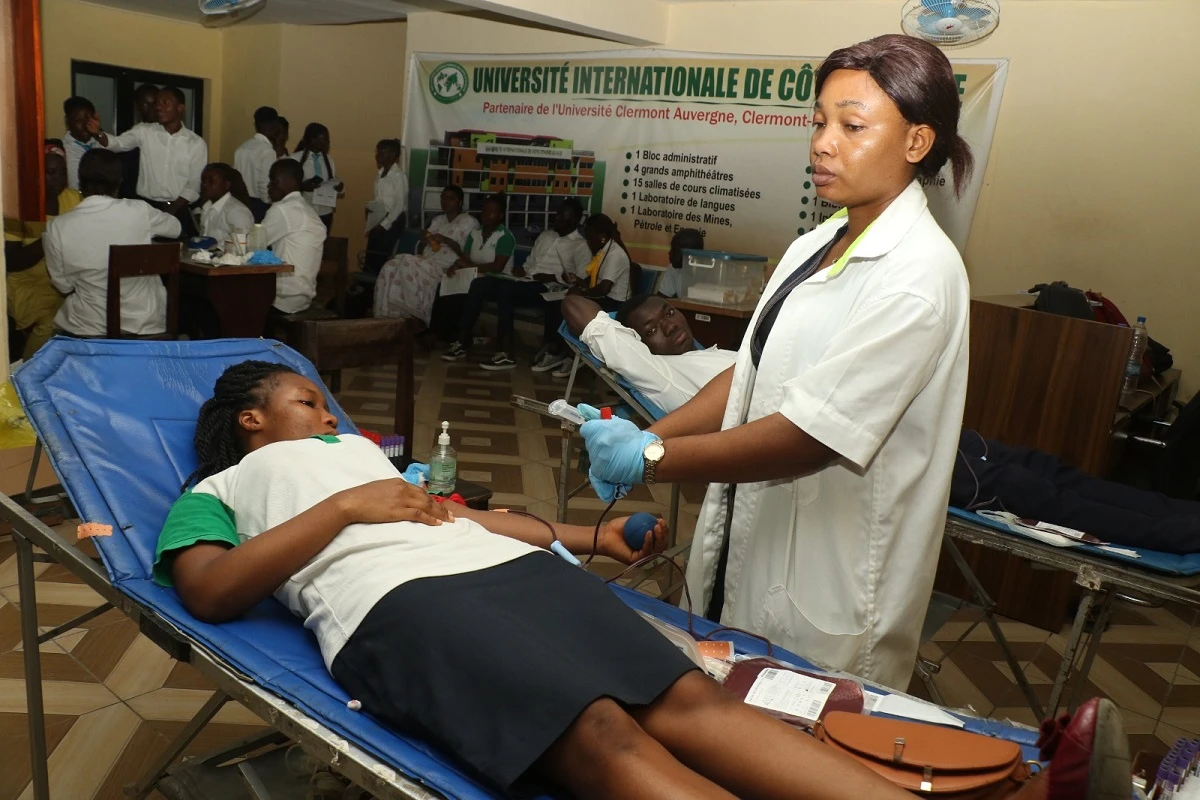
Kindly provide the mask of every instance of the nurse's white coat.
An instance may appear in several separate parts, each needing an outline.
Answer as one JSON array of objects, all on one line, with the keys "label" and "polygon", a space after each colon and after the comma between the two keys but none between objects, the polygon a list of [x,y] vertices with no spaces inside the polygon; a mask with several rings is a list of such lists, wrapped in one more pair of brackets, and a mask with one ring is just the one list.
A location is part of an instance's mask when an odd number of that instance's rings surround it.
[{"label": "nurse's white coat", "polygon": [[[969,289],[962,258],[930,214],[921,186],[914,182],[886,209],[855,246],[844,270],[824,269],[793,290],[780,311],[756,371],[750,357],[751,336],[748,332],[737,358],[723,429],[779,412],[841,456],[824,469],[802,478],[738,485],[732,519],[723,623],[754,631],[813,660],[900,689],[907,688],[937,564],[966,391],[968,352]],[[706,495],[690,556],[687,581],[698,610],[706,606],[711,595],[725,526],[726,485],[713,484]],[[833,237],[844,218],[832,219],[792,244],[772,276],[748,331],[753,332],[765,302],[779,284]]]}]

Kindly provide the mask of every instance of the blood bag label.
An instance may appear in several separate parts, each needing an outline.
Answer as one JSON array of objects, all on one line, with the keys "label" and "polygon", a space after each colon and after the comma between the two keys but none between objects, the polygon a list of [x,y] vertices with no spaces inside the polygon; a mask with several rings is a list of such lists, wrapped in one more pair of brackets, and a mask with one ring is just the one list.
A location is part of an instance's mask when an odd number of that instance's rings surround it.
[{"label": "blood bag label", "polygon": [[835,688],[834,683],[789,671],[767,668],[760,672],[745,699],[748,704],[814,722],[819,719],[822,710]]}]

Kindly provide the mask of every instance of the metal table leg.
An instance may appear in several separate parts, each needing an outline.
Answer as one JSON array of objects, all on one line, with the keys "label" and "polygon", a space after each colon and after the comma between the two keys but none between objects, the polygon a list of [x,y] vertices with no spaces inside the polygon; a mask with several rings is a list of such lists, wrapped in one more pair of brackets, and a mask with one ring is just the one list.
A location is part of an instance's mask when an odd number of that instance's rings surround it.
[{"label": "metal table leg", "polygon": [[1096,591],[1091,589],[1085,589],[1075,617],[1070,635],[1065,645],[1059,670],[1052,688],[1050,697],[1042,717],[1054,717],[1057,713],[1059,705],[1068,683],[1075,656],[1078,650],[1087,618],[1096,601]]},{"label": "metal table leg", "polygon": [[34,557],[32,544],[21,534],[14,529],[12,537],[16,549],[21,625],[23,649],[32,781],[35,800],[50,800],[48,776],[48,756],[46,744],[38,629],[35,578],[33,570]]},{"label": "metal table leg", "polygon": [[1106,592],[1097,606],[1097,610],[1085,655],[1079,669],[1079,673],[1071,692],[1066,711],[1072,712],[1078,707],[1084,686],[1097,652],[1111,613],[1114,597],[1111,592]]}]

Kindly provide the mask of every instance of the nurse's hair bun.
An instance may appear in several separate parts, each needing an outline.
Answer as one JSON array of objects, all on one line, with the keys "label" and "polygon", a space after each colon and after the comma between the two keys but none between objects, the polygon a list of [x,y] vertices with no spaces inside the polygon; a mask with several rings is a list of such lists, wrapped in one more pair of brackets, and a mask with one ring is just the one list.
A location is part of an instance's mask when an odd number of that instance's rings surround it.
[{"label": "nurse's hair bun", "polygon": [[890,97],[907,121],[930,126],[935,131],[935,141],[928,154],[916,167],[919,176],[933,178],[949,160],[952,166],[955,195],[961,195],[972,172],[974,161],[969,145],[958,133],[960,106],[958,87],[951,64],[943,52],[929,42],[899,34],[888,34],[834,51],[821,65],[815,78],[815,89],[818,96],[826,79],[836,70],[843,69],[868,72],[879,87]]}]

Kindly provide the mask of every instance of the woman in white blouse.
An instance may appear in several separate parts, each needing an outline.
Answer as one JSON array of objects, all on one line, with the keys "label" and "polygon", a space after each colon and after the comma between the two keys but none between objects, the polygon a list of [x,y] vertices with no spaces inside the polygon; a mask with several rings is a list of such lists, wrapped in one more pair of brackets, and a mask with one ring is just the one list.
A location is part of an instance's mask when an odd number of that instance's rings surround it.
[{"label": "woman in white blouse", "polygon": [[377,274],[386,260],[390,257],[405,228],[405,214],[409,190],[408,178],[399,162],[402,153],[400,141],[396,139],[383,139],[377,145],[375,155],[377,170],[374,199],[366,206],[367,246],[364,268],[367,272]]},{"label": "woman in white blouse", "polygon": [[230,165],[222,162],[216,162],[206,165],[201,176],[201,197],[205,202],[201,209],[200,228],[202,236],[214,239],[222,249],[229,251],[234,232],[248,233],[254,226],[254,219],[249,207],[250,200],[247,189],[240,173]]},{"label": "woman in white blouse", "polygon": [[[335,206],[321,203],[319,197],[314,200],[314,192],[329,180],[337,176],[335,163],[329,154],[330,146],[330,135],[327,127],[322,124],[314,122],[308,124],[296,151],[288,157],[299,161],[303,169],[305,179],[302,185],[302,193],[304,198],[313,208],[328,230],[332,224]],[[343,195],[344,184],[339,179],[332,186],[339,198]]]}]

